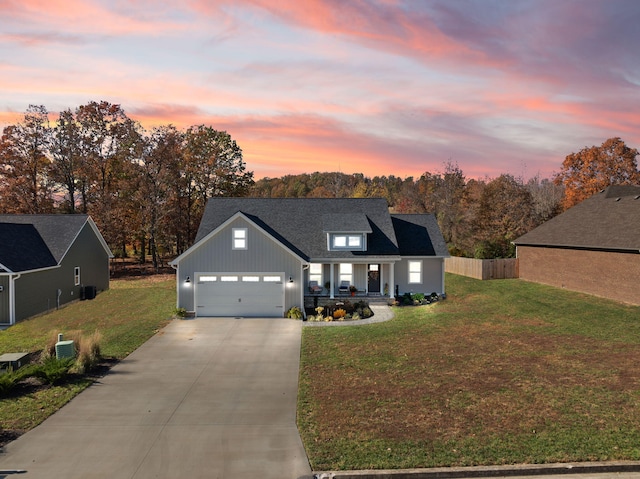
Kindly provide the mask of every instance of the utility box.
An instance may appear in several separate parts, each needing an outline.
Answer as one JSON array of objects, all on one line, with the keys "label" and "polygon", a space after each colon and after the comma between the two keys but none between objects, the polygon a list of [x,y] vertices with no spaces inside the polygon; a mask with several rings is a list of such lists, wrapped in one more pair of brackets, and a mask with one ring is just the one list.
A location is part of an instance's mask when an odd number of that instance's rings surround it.
[{"label": "utility box", "polygon": [[75,358],[75,345],[73,340],[63,341],[63,335],[59,333],[58,337],[58,341],[55,346],[56,356],[58,360],[70,358]]}]

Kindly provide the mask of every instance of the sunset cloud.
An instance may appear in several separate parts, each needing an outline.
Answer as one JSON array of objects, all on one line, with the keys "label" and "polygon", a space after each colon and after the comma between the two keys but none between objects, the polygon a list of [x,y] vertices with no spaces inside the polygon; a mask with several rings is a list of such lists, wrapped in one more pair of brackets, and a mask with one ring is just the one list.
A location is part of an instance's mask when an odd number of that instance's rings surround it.
[{"label": "sunset cloud", "polygon": [[18,120],[29,104],[43,104],[53,113],[99,99],[121,104],[128,114],[147,128],[170,123],[182,128],[203,123],[229,132],[242,148],[247,166],[257,177],[330,170],[373,175],[419,176],[426,171],[438,171],[447,160],[455,161],[470,178],[503,174],[548,176],[558,169],[567,154],[619,135],[631,147],[640,147],[640,68],[638,62],[640,3],[621,0],[527,0],[474,2],[442,0],[419,2],[404,0],[311,0],[303,2],[288,0],[138,0],[117,3],[106,0],[11,0],[0,3],[0,128]]}]

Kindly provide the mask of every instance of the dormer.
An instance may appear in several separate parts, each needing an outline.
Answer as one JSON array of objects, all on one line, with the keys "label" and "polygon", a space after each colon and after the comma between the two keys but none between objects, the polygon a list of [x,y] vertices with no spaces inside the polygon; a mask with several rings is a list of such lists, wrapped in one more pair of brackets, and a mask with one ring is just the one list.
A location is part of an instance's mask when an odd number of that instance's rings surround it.
[{"label": "dormer", "polygon": [[365,214],[349,213],[343,213],[341,214],[331,214],[323,215],[323,232],[326,234],[328,251],[367,251],[367,235],[373,231]]}]

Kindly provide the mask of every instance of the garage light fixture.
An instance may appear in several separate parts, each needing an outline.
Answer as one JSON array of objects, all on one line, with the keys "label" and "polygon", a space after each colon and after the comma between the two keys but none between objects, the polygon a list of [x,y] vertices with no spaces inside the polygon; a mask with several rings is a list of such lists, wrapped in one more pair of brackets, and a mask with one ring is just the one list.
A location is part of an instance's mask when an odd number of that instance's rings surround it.
[{"label": "garage light fixture", "polygon": [[290,276],[288,281],[289,283],[293,283],[294,282],[292,276]]},{"label": "garage light fixture", "polygon": [[190,285],[191,281],[189,276],[187,276],[185,280],[185,283],[187,286]]}]

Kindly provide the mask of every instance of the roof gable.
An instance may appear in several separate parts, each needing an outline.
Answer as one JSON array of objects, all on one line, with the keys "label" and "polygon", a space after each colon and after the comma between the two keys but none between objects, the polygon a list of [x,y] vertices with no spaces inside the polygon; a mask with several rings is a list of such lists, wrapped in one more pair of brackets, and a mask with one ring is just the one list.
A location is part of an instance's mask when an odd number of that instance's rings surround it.
[{"label": "roof gable", "polygon": [[60,263],[86,224],[90,226],[109,257],[113,256],[108,246],[101,235],[92,219],[87,214],[53,214],[49,215],[0,215],[0,223],[9,223],[33,225],[52,254],[58,264]]},{"label": "roof gable", "polygon": [[619,185],[612,186],[593,196],[548,221],[514,241],[515,245],[528,246],[553,246],[557,247],[640,252],[640,186]]},{"label": "roof gable", "polygon": [[0,265],[9,272],[20,272],[47,268],[57,266],[57,262],[41,236],[33,225],[29,224],[0,223],[0,243],[2,247],[0,250]]}]

